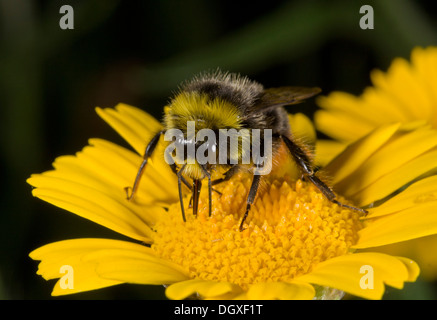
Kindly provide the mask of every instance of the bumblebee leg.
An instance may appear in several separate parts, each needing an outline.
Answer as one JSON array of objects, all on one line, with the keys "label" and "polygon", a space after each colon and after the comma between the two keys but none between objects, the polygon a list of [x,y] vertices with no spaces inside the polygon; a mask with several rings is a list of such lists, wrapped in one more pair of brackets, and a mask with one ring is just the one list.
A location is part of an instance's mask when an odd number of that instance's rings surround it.
[{"label": "bumblebee leg", "polygon": [[[159,141],[160,137],[160,136],[166,131],[162,130],[156,134],[151,140],[148,144],[145,151],[142,162],[139,169],[134,182],[133,187],[127,187],[125,188],[127,199],[128,200],[132,200],[138,188],[140,180],[145,169],[149,158],[151,157]],[[131,192],[129,195],[129,190],[131,190]]]},{"label": "bumblebee leg", "polygon": [[202,184],[200,179],[196,179],[192,181],[194,182],[193,183],[192,195],[193,201],[193,213],[196,217],[197,215],[198,209],[198,205],[201,188],[201,186]]},{"label": "bumblebee leg", "polygon": [[[256,159],[254,159],[254,168],[255,168],[251,186],[249,192],[246,202],[246,210],[243,217],[239,227],[240,233],[244,230],[243,226],[245,221],[252,206],[255,200],[256,196],[259,186],[261,178],[261,176],[258,171],[263,165],[262,164],[262,159],[256,155]],[[264,140],[261,140],[260,150],[263,150]],[[232,167],[231,170],[233,169]]]},{"label": "bumblebee leg", "polygon": [[191,195],[189,203],[189,208],[192,208],[193,195]]},{"label": "bumblebee leg", "polygon": [[[208,180],[208,188],[209,206],[209,217],[211,217],[212,207],[212,186],[211,175],[208,171],[204,166],[201,166],[203,172],[206,176]],[[219,191],[213,190],[217,192]]]},{"label": "bumblebee leg", "polygon": [[[224,178],[222,178],[211,181],[211,185],[215,185],[226,181],[230,180],[233,175],[238,172],[238,166],[234,165],[227,171],[226,171],[224,175],[225,175]],[[212,190],[220,195],[222,195],[222,193],[212,188]]]},{"label": "bumblebee leg", "polygon": [[247,217],[252,205],[254,202],[259,185],[261,177],[260,175],[254,175],[247,200],[247,204],[245,213],[242,220],[240,224],[239,230],[243,232],[243,225]]},{"label": "bumblebee leg", "polygon": [[283,140],[287,147],[290,152],[290,153],[294,160],[301,169],[302,171],[302,175],[307,177],[313,175],[314,175],[314,171],[312,167],[311,161],[306,153],[303,149],[290,139],[287,137],[282,135],[279,137]]},{"label": "bumblebee leg", "polygon": [[310,181],[321,191],[328,200],[342,207],[345,207],[353,210],[358,211],[365,213],[367,213],[367,211],[363,209],[343,204],[336,200],[336,196],[334,192],[322,181],[317,177],[317,176],[313,175],[311,176],[307,176]]},{"label": "bumblebee leg", "polygon": [[180,200],[181,210],[184,223],[185,221],[186,223],[186,219],[185,214],[183,201],[182,186],[181,182],[183,177],[182,176],[183,169],[184,169],[186,165],[183,165],[181,169],[177,172],[178,182],[179,200]]},{"label": "bumblebee leg", "polygon": [[[206,170],[205,174],[208,178],[208,183],[209,201],[210,205],[209,206],[209,216],[211,216],[212,209],[211,208],[211,202],[212,196],[211,191],[213,191],[219,194],[220,195],[222,195],[222,193],[216,190],[211,187],[211,177],[210,175]],[[190,198],[189,204],[189,208],[193,207],[192,206],[193,198],[193,194]],[[191,186],[190,189],[191,191]]]},{"label": "bumblebee leg", "polygon": [[[184,184],[185,185],[187,186],[189,190],[192,190],[192,187],[191,186],[186,179],[182,176],[181,175],[181,180]],[[176,175],[178,174],[178,170],[177,169],[176,163],[172,163],[174,164],[170,164],[170,166],[172,170]]]},{"label": "bumblebee leg", "polygon": [[217,193],[217,194],[221,196],[222,194],[223,193],[213,188],[211,188],[212,190],[213,191]]},{"label": "bumblebee leg", "polygon": [[[208,171],[206,171],[206,169],[202,167],[204,173],[208,178],[209,188],[209,192],[214,191],[221,195],[221,192],[218,191],[212,188],[211,187],[211,177]],[[193,188],[183,176],[181,176],[181,182],[183,183],[192,191]],[[170,166],[173,172],[177,175],[178,173],[177,167],[175,163],[174,163],[170,165]],[[193,193],[194,195],[193,191],[189,202],[189,208],[192,208],[193,200]],[[209,214],[210,217],[211,215],[211,206],[210,204]],[[211,195],[210,197],[210,202],[211,204]]]},{"label": "bumblebee leg", "polygon": [[310,180],[323,194],[328,200],[340,206],[364,213],[367,213],[367,211],[363,209],[343,204],[338,201],[335,194],[329,186],[316,176],[310,160],[308,156],[303,149],[290,139],[285,136],[279,136],[284,142],[289,150],[293,158],[302,171],[303,176]]},{"label": "bumblebee leg", "polygon": [[238,166],[234,165],[229,169],[229,170],[224,173],[224,178],[217,179],[212,181],[212,185],[214,185],[230,180],[230,179],[234,174],[238,172]]}]

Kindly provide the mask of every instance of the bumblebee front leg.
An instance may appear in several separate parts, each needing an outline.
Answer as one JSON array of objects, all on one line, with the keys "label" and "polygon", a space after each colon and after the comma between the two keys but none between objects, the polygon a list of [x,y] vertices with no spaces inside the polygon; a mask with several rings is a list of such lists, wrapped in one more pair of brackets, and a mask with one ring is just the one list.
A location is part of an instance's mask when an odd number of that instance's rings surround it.
[{"label": "bumblebee front leg", "polygon": [[[170,164],[170,166],[174,174],[178,175],[178,171],[177,168],[176,163],[172,163],[174,164]],[[187,186],[190,191],[192,190],[192,188],[186,179],[182,176],[181,177],[181,181]]]},{"label": "bumblebee front leg", "polygon": [[[243,217],[239,227],[240,232],[244,231],[243,225],[255,200],[261,179],[262,169],[260,172],[260,169],[266,164],[262,162],[264,160],[260,157],[256,157],[254,161],[254,173],[251,185],[248,196],[246,202],[246,209]],[[260,150],[264,150],[264,140],[261,140],[260,149]],[[232,167],[231,170],[233,169]]]},{"label": "bumblebee front leg", "polygon": [[205,166],[201,166],[201,168],[203,172],[203,174],[207,177],[208,181],[208,191],[209,209],[209,217],[211,217],[212,207],[212,184],[211,175]]},{"label": "bumblebee front leg", "polygon": [[178,178],[178,186],[179,198],[181,207],[181,211],[184,223],[186,221],[184,206],[183,201],[182,186],[181,182],[183,178],[182,174],[186,164],[184,164],[180,170],[176,173]]},{"label": "bumblebee front leg", "polygon": [[[201,179],[193,179],[192,193],[190,203],[193,202],[193,215],[197,216],[198,211],[198,207],[200,195],[202,184]],[[208,186],[209,208],[209,216],[211,216],[212,207],[211,202],[212,204],[212,198],[211,189],[212,191],[211,182],[211,175],[202,165],[202,169],[205,175],[208,179]],[[181,170],[177,173],[178,179],[178,183],[180,199],[184,221],[185,221],[185,215],[182,200],[181,181],[183,181],[183,177],[181,173],[183,172],[184,165]]]},{"label": "bumblebee front leg", "polygon": [[328,200],[340,206],[364,213],[367,213],[367,211],[363,209],[343,204],[336,199],[336,195],[329,186],[316,176],[310,160],[308,156],[302,148],[297,145],[294,141],[285,136],[279,136],[286,145],[297,165],[302,169],[303,175],[311,181],[323,194]]},{"label": "bumblebee front leg", "polygon": [[193,216],[194,214],[197,218],[198,209],[198,206],[200,194],[202,183],[200,179],[194,179],[193,182],[192,198],[193,200]]},{"label": "bumblebee front leg", "polygon": [[[134,182],[133,187],[126,187],[125,190],[126,192],[127,200],[132,200],[138,188],[140,180],[148,162],[148,160],[152,155],[154,150],[155,150],[158,143],[161,135],[166,131],[162,130],[156,134],[151,140],[147,146],[144,154],[142,163],[141,164],[137,174]],[[130,196],[129,194],[129,190],[131,190]]]},{"label": "bumblebee front leg", "polygon": [[230,180],[233,175],[238,172],[238,166],[234,165],[231,168],[224,173],[224,178],[220,178],[212,181],[212,185],[214,185]]},{"label": "bumblebee front leg", "polygon": [[248,197],[246,203],[246,210],[239,227],[240,232],[244,230],[243,225],[247,217],[252,205],[254,202],[258,189],[261,177],[260,175],[254,175],[253,178]]}]

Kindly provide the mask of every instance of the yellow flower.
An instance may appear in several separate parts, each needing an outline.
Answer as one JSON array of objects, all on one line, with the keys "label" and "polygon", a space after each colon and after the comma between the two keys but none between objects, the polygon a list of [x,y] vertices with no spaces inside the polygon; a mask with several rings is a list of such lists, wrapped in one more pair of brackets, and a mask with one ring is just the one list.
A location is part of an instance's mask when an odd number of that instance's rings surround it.
[{"label": "yellow flower", "polygon": [[[370,74],[373,86],[365,89],[362,95],[357,97],[344,92],[334,92],[325,97],[321,97],[316,101],[324,110],[317,111],[315,115],[316,128],[336,140],[332,141],[317,141],[317,160],[321,165],[326,163],[344,149],[346,145],[367,134],[382,125],[399,122],[405,128],[417,128],[425,125],[437,130],[437,47],[421,48],[417,47],[412,50],[410,62],[402,58],[395,58],[386,73],[376,69]],[[377,250],[398,254],[407,254],[417,260],[423,268],[423,275],[430,279],[437,279],[437,256],[429,253],[437,251],[437,235],[399,244],[382,247]]]},{"label": "yellow flower", "polygon": [[[213,192],[213,212],[209,219],[207,192],[201,192],[197,218],[187,213],[187,222],[182,221],[175,176],[161,158],[163,148],[154,155],[146,170],[134,201],[126,201],[124,187],[131,185],[139,167],[146,142],[162,127],[153,117],[136,108],[121,104],[114,109],[97,109],[99,115],[126,139],[137,153],[100,139],[91,139],[88,146],[74,156],[58,157],[54,163],[54,170],[32,176],[28,181],[34,187],[32,195],[130,237],[132,241],[101,239],[73,239],[49,244],[35,250],[29,256],[40,261],[38,273],[46,279],[60,278],[52,291],[54,296],[96,289],[123,283],[166,285],[166,296],[172,299],[183,299],[194,295],[203,299],[289,299],[340,298],[343,291],[369,299],[381,299],[386,285],[401,289],[406,281],[415,281],[419,272],[418,266],[410,259],[374,252],[362,252],[364,249],[437,233],[437,186],[435,177],[420,180],[393,196],[400,187],[415,180],[425,169],[436,165],[432,157],[437,151],[437,133],[426,128],[415,131],[404,130],[397,124],[382,127],[354,143],[323,169],[341,200],[355,206],[368,207],[369,214],[364,218],[358,213],[329,202],[314,186],[295,175],[266,178],[247,220],[246,230],[240,232],[239,227],[248,191],[248,178],[243,174],[215,187],[218,192]],[[69,286],[60,270],[61,266],[69,266],[74,272]],[[190,213],[188,192],[184,197],[185,211]]]},{"label": "yellow flower", "polygon": [[411,55],[411,63],[402,58],[395,58],[386,74],[378,69],[371,72],[372,87],[367,87],[361,96],[357,97],[348,93],[336,91],[325,97],[318,97],[317,104],[324,109],[316,112],[315,117],[316,128],[334,139],[340,143],[330,142],[321,142],[317,155],[321,157],[320,161],[325,163],[341,150],[349,143],[365,135],[375,128],[388,123],[400,122],[413,127],[423,124],[428,124],[437,129],[437,47],[421,48],[416,46]]}]

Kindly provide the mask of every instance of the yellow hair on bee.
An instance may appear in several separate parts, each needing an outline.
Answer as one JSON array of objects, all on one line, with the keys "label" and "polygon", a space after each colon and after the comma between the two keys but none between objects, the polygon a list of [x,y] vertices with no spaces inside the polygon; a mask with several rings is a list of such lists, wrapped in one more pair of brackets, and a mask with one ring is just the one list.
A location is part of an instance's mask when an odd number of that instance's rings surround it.
[{"label": "yellow hair on bee", "polygon": [[195,125],[196,131],[206,128],[211,129],[224,129],[228,128],[241,129],[241,116],[237,107],[227,101],[218,98],[211,100],[207,94],[200,94],[197,92],[181,92],[172,100],[170,105],[165,108],[164,123],[167,129],[175,128],[183,131],[187,130],[187,121],[194,121]]},{"label": "yellow hair on bee", "polygon": [[183,174],[193,179],[202,179],[205,177],[203,171],[200,166],[200,165],[196,163],[194,164],[186,164],[183,171]]}]

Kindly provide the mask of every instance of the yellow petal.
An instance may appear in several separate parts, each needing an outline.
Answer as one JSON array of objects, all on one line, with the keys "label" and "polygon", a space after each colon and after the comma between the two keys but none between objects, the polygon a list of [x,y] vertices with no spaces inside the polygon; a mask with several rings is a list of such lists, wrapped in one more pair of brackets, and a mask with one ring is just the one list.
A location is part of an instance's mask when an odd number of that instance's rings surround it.
[{"label": "yellow petal", "polygon": [[370,209],[370,212],[365,219],[369,219],[391,214],[414,207],[422,203],[430,201],[437,201],[437,176],[431,176],[414,183],[404,190],[383,203],[378,207]]},{"label": "yellow petal", "polygon": [[314,146],[317,139],[316,136],[316,132],[314,127],[311,121],[308,117],[301,113],[294,114],[288,114],[289,121],[292,133],[294,137],[306,144]]},{"label": "yellow petal", "polygon": [[144,153],[147,142],[158,132],[162,129],[162,126],[156,119],[145,112],[137,108],[124,104],[120,103],[114,109],[110,108],[100,109],[102,108],[96,108],[96,112],[115,130],[140,154]]},{"label": "yellow petal", "polygon": [[[334,92],[326,97],[321,97],[315,101],[324,109],[315,113],[315,120],[317,129],[343,142],[350,142],[367,133],[365,128],[372,129],[384,124],[399,122],[409,122],[419,120],[427,122],[437,129],[437,109],[435,108],[437,99],[437,47],[431,47],[425,48],[415,47],[411,55],[411,63],[401,58],[395,58],[387,72],[376,70],[372,71],[370,76],[374,86],[366,88],[361,96],[356,97],[345,92]],[[356,132],[352,132],[354,127],[358,127]]]},{"label": "yellow petal", "polygon": [[[342,195],[360,205],[367,205],[372,202],[380,199],[392,193],[407,183],[413,180],[426,172],[435,166],[435,160],[436,154],[433,149],[437,146],[437,132],[427,127],[422,128],[409,132],[399,132],[391,139],[377,150],[350,175],[341,181],[335,184],[335,189]],[[375,183],[381,183],[384,189],[371,186]],[[390,175],[391,179],[380,180]],[[371,193],[369,190],[376,191]]]},{"label": "yellow petal", "polygon": [[363,298],[370,299],[381,299],[385,289],[384,284],[392,286],[401,290],[405,281],[413,281],[417,275],[417,266],[410,260],[404,258],[400,259],[392,256],[379,253],[356,253],[354,254],[340,256],[323,262],[316,266],[311,272],[295,279],[297,280],[338,289]]},{"label": "yellow petal", "polygon": [[37,273],[47,280],[60,278],[66,275],[60,272],[62,266],[71,266],[73,269],[73,288],[61,288],[61,281],[57,281],[52,295],[60,295],[69,294],[92,290],[119,284],[122,282],[100,278],[95,272],[95,265],[90,263],[84,263],[82,260],[83,256],[93,251],[108,248],[124,247],[120,241],[101,239],[78,239],[76,240],[69,240],[52,243],[39,248],[31,252],[29,255],[33,260],[41,260]]},{"label": "yellow petal", "polygon": [[230,293],[237,294],[242,292],[240,287],[227,282],[219,282],[196,279],[189,280],[180,282],[170,285],[166,290],[166,295],[169,299],[178,300],[187,298],[197,293],[202,298],[212,298],[221,296]]},{"label": "yellow petal", "polygon": [[414,261],[410,259],[403,257],[395,257],[398,259],[402,262],[407,269],[408,273],[408,278],[404,281],[411,282],[417,281],[416,280],[420,273],[420,269],[417,263]]},{"label": "yellow petal", "polygon": [[389,94],[398,104],[399,108],[403,109],[405,113],[409,115],[409,119],[421,119],[429,117],[429,112],[432,107],[431,105],[432,101],[427,98],[426,89],[421,84],[417,77],[413,72],[409,62],[402,58],[396,58],[393,61],[389,69],[386,74],[378,74],[372,75],[372,81],[376,87],[380,88]]},{"label": "yellow petal", "polygon": [[[91,159],[97,162],[99,167],[108,167],[107,172],[99,175],[99,179],[112,174],[118,174],[123,180],[114,187],[118,195],[122,194],[125,198],[124,188],[127,186],[132,186],[142,160],[142,158],[130,151],[115,144],[99,139],[91,139],[90,143],[94,148],[90,147],[86,148],[76,156],[80,160],[86,162]],[[163,171],[160,166],[156,166],[158,161],[150,161],[147,165],[147,167],[143,174],[139,188],[133,202],[145,205],[155,204],[160,205],[167,205],[178,200],[177,188],[169,188],[168,185],[177,185],[176,175],[172,172],[166,163]],[[112,182],[113,186],[116,183]]]},{"label": "yellow petal", "polygon": [[[96,112],[112,127],[143,157],[146,147],[155,134],[157,134],[163,127],[156,119],[143,111],[134,107],[123,104],[118,104],[115,109],[109,108],[102,109],[96,107]],[[162,185],[176,184],[176,177],[164,159],[165,142],[162,136],[158,145],[148,163],[142,179],[151,175],[151,177],[157,176]],[[137,170],[139,169],[142,159],[139,159],[134,162]],[[175,192],[177,188],[170,189],[167,187],[168,192],[174,191]],[[136,175],[131,176],[132,184]],[[144,182],[141,181],[140,187],[144,186]],[[172,196],[177,193],[171,193]]]},{"label": "yellow petal", "polygon": [[366,227],[359,231],[359,239],[354,248],[365,248],[379,246],[409,240],[437,233],[437,201],[433,200],[428,202],[419,203],[415,206],[396,213],[372,219],[367,220]]},{"label": "yellow petal", "polygon": [[428,119],[435,129],[437,127],[437,110],[435,107],[435,101],[437,101],[437,47],[432,47],[424,48],[416,47],[412,52],[411,59],[416,78],[425,91],[427,98],[431,103],[430,115]]},{"label": "yellow petal", "polygon": [[[75,182],[92,187],[118,199],[126,198],[125,187],[132,186],[134,180],[141,162],[141,158],[131,151],[110,142],[99,139],[90,139],[90,146],[86,146],[83,150],[79,152],[74,156],[64,156],[57,158],[53,164],[56,170],[49,172],[51,176],[56,177]],[[143,175],[140,186],[135,197],[135,201],[131,201],[131,203],[146,205],[156,204],[160,205],[172,203],[178,199],[176,190],[169,190],[168,184],[176,184],[175,174],[166,175],[166,172],[160,172],[155,168],[154,164],[150,163]],[[122,202],[128,204],[127,200]]]},{"label": "yellow petal", "polygon": [[432,236],[423,237],[411,240],[378,247],[373,247],[365,250],[367,251],[380,252],[394,256],[407,256],[415,260],[420,267],[420,275],[427,281],[435,281],[437,278],[437,255],[433,253],[437,252],[437,235],[430,235]]},{"label": "yellow petal", "polygon": [[321,96],[317,98],[317,104],[323,108],[329,110],[339,113],[349,114],[355,118],[362,119],[362,122],[369,123],[374,123],[378,120],[374,115],[369,113],[366,109],[362,107],[362,100],[348,93],[338,91],[334,91],[327,96]]},{"label": "yellow petal", "polygon": [[[54,205],[76,214],[129,237],[146,242],[150,242],[153,237],[152,232],[142,217],[137,214],[136,210],[132,210],[132,206],[128,206],[105,194],[99,191],[83,185],[57,178],[51,177],[47,174],[34,175],[28,179],[29,183],[37,187],[31,192],[34,196],[39,198]],[[153,206],[151,211],[164,209]],[[124,198],[123,202],[127,201]]]},{"label": "yellow petal", "polygon": [[346,190],[340,189],[338,185],[344,180],[354,174],[370,157],[373,154],[393,136],[400,126],[400,124],[394,124],[390,125],[387,125],[375,130],[368,135],[362,138],[349,146],[323,169],[332,179],[332,183],[337,185],[336,189],[341,192],[347,191]]},{"label": "yellow petal", "polygon": [[359,200],[359,204],[366,205],[372,203],[379,199],[383,199],[412,181],[433,169],[436,167],[437,159],[437,150],[432,150],[434,151],[427,152],[399,167],[395,170],[384,175],[374,182],[358,192],[354,195],[349,195],[349,198]]},{"label": "yellow petal", "polygon": [[363,136],[373,129],[373,126],[364,122],[360,121],[360,119],[353,116],[344,112],[319,110],[315,114],[315,120],[317,129],[321,131],[331,137],[337,140],[344,142],[353,141]]},{"label": "yellow petal", "polygon": [[96,269],[96,273],[103,278],[130,283],[159,285],[175,283],[175,282],[187,280],[189,275],[179,266],[166,260],[157,257],[149,247],[140,246],[129,250],[124,249],[109,249],[102,251],[93,252],[84,257],[84,261],[98,263]]},{"label": "yellow petal", "polygon": [[63,156],[56,159],[54,163],[55,170],[33,175],[26,181],[34,187],[33,195],[71,212],[79,215],[132,238],[147,242],[151,241],[152,234],[148,226],[153,225],[165,211],[162,206],[166,206],[178,200],[177,188],[169,188],[169,184],[176,186],[175,174],[167,175],[158,171],[152,163],[148,166],[136,195],[133,201],[127,201],[125,187],[131,186],[139,168],[134,162],[141,163],[140,157],[131,151],[104,140],[96,139],[90,139],[91,145],[86,147],[75,156]]},{"label": "yellow petal", "polygon": [[252,285],[247,292],[244,298],[252,300],[278,300],[276,299],[285,300],[308,300],[313,299],[315,294],[315,290],[313,286],[309,284],[304,282],[299,282],[297,281],[292,283],[278,282],[260,283]]},{"label": "yellow petal", "polygon": [[344,151],[347,145],[344,143],[332,140],[327,140],[319,139],[316,143],[316,149],[315,162],[317,166],[325,167],[329,163],[339,154]]},{"label": "yellow petal", "polygon": [[[361,97],[361,104],[360,106],[362,111],[368,113],[374,119],[374,123],[375,127],[385,124],[389,123],[402,122],[407,122],[411,120],[405,112],[400,108],[398,104],[388,93],[383,90],[379,88],[371,87],[367,87],[364,91]],[[349,112],[346,109],[345,112]],[[388,122],[387,119],[391,119]]]},{"label": "yellow petal", "polygon": [[[165,284],[169,281],[177,281],[187,279],[179,267],[156,257],[151,249],[145,246],[120,240],[98,239],[75,239],[52,243],[39,248],[30,253],[30,257],[35,260],[41,260],[38,271],[46,280],[61,278],[55,285],[52,295],[62,295],[97,289],[126,282],[132,283]],[[137,271],[130,275],[125,274],[127,278],[119,277],[112,279],[115,273],[107,272],[107,267],[113,270],[122,265],[128,265],[131,271]],[[63,286],[65,274],[60,272],[62,266],[69,266],[73,289]],[[144,269],[137,269],[141,267],[148,267]],[[145,281],[148,277],[150,282]]]}]

